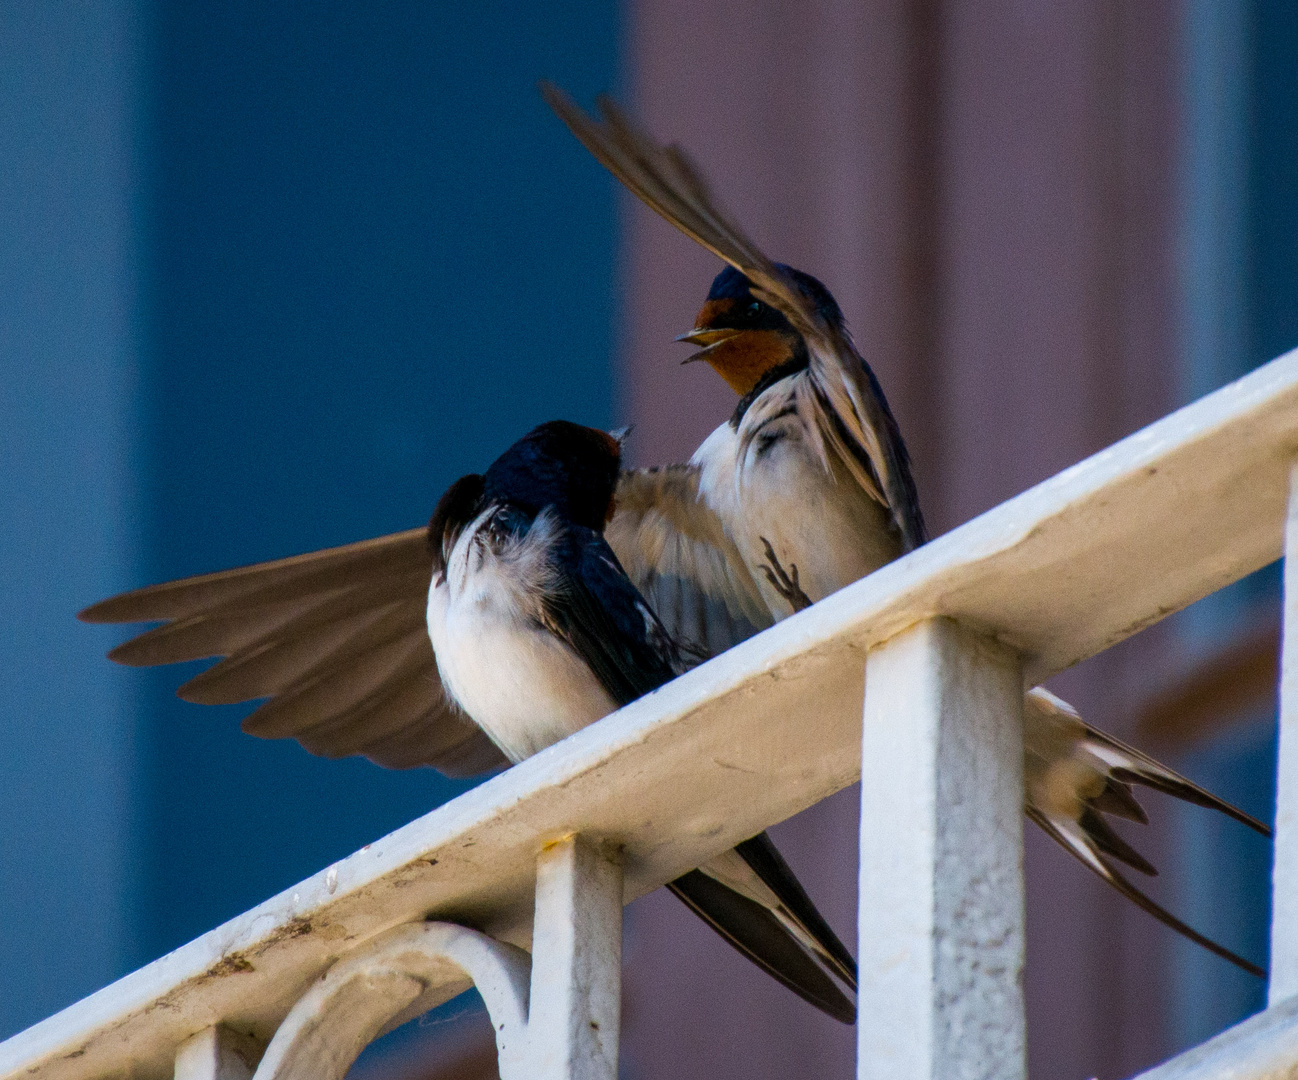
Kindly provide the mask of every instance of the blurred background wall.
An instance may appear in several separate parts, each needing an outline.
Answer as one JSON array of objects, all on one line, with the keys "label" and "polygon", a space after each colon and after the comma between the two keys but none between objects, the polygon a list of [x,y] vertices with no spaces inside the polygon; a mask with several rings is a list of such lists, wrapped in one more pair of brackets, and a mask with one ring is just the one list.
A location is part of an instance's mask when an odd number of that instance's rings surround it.
[{"label": "blurred background wall", "polygon": [[[639,463],[682,459],[732,408],[731,392],[701,364],[682,369],[671,337],[689,326],[718,264],[616,190],[535,98],[534,80],[553,76],[583,99],[613,88],[663,137],[680,140],[706,167],[722,197],[773,256],[822,277],[839,298],[907,433],[929,522],[942,532],[1298,342],[1298,15],[1282,0],[1184,0],[1168,5],[993,0],[629,1],[623,5],[199,5],[170,0],[88,0],[76,6],[0,4],[1,334],[3,697],[0,701],[0,973],[0,1023],[0,1034],[20,1028],[457,793],[435,774],[387,774],[362,762],[329,763],[237,733],[238,711],[187,707],[170,696],[186,672],[125,672],[101,659],[116,636],[72,622],[75,609],[123,587],[369,536],[422,522],[443,487],[544,417],[636,424],[630,450]],[[1029,827],[1029,1041],[1036,1080],[1125,1076],[1261,1007],[1261,986],[1129,909]],[[1271,570],[1061,677],[1056,687],[1102,727],[1140,743],[1264,818],[1271,815],[1277,577]],[[850,1077],[853,1035],[768,982],[665,896],[637,901],[627,922],[625,1076]],[[1166,869],[1155,894],[1234,948],[1264,960],[1269,849],[1237,827],[1153,799],[1139,845]],[[791,861],[848,940],[854,920],[855,792],[846,792],[777,829]],[[482,1076],[491,1072],[490,1034],[468,1000],[390,1039],[356,1066],[366,1076]]]},{"label": "blurred background wall", "polygon": [[619,13],[613,5],[285,3],[89,0],[67,5],[0,3],[0,364],[2,635],[0,725],[0,1033],[9,1034],[174,947],[463,790],[430,771],[392,774],[359,760],[322,762],[290,743],[262,743],[238,732],[242,708],[198,709],[173,697],[186,672],[119,669],[102,656],[125,632],[77,624],[76,610],[123,588],[419,526],[450,481],[483,465],[531,425],[559,414],[604,427],[613,423],[615,199],[611,188],[536,95],[536,79],[559,73],[585,97],[617,84]]}]

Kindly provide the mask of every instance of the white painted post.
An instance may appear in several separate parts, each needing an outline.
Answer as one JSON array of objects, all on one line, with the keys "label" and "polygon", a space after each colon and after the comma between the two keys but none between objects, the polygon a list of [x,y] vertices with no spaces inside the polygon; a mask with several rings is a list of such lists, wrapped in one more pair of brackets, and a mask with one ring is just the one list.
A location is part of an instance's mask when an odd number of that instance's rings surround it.
[{"label": "white painted post", "polygon": [[1268,1004],[1274,1006],[1298,993],[1298,462],[1289,473],[1289,496],[1284,545],[1284,593],[1278,750],[1277,799],[1273,861],[1272,921]]},{"label": "white painted post", "polygon": [[859,912],[858,1076],[864,1080],[1023,1080],[1026,1073],[1025,1032],[1021,975],[1024,958],[1024,903],[1022,873],[1022,686],[1019,660],[1012,652],[943,618],[915,625],[868,653],[864,711]]},{"label": "white painted post", "polygon": [[238,1033],[222,1025],[214,1025],[194,1035],[181,1044],[175,1055],[174,1080],[250,1080],[265,1047],[252,1037]]},{"label": "white painted post", "polygon": [[545,848],[538,859],[528,1030],[531,1075],[538,1080],[616,1080],[620,1016],[620,982],[623,885],[619,854],[580,836],[570,836]]}]

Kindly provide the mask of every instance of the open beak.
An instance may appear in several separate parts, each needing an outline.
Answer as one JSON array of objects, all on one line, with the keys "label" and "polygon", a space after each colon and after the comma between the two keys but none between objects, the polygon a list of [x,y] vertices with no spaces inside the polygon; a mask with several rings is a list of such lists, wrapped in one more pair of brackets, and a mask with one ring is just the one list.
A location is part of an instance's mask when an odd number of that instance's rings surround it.
[{"label": "open beak", "polygon": [[683,364],[707,359],[710,351],[722,343],[745,332],[741,330],[731,328],[725,329],[715,329],[695,328],[688,332],[677,336],[673,340],[703,346],[700,350],[682,361]]}]

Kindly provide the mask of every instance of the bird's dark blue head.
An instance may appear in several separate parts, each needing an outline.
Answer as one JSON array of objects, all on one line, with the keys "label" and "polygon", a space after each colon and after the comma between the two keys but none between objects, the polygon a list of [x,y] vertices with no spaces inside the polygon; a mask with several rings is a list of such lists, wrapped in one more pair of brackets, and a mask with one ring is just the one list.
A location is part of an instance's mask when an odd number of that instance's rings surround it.
[{"label": "bird's dark blue head", "polygon": [[[807,362],[806,343],[782,312],[753,296],[749,279],[733,266],[726,266],[714,279],[706,301],[691,331],[676,339],[705,346],[688,360],[705,360],[742,396],[749,394],[767,374],[777,368],[794,368]],[[814,277],[782,264],[775,265],[792,286],[813,303],[818,314],[829,324],[840,327],[844,324],[841,310],[827,288]]]},{"label": "bird's dark blue head", "polygon": [[611,516],[620,468],[621,445],[615,437],[599,430],[560,420],[542,424],[517,441],[489,467],[484,477],[483,502],[505,501],[533,515],[550,506],[564,519],[600,532]]},{"label": "bird's dark blue head", "polygon": [[618,439],[605,432],[560,420],[542,424],[514,443],[482,475],[470,474],[455,482],[440,499],[428,526],[428,540],[433,553],[433,573],[444,573],[446,559],[462,529],[490,504],[506,504],[533,516],[551,507],[562,519],[601,532],[613,513],[622,450]]}]

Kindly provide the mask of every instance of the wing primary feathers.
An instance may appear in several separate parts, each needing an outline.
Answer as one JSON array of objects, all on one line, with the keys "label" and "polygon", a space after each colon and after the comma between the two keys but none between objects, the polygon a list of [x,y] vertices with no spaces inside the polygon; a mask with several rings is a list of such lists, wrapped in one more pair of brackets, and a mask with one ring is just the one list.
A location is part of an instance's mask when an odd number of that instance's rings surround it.
[{"label": "wing primary feathers", "polygon": [[669,883],[667,887],[736,949],[795,993],[830,1016],[846,1024],[855,1023],[856,1009],[809,953],[798,944],[770,910],[740,894],[698,870],[694,870]]},{"label": "wing primary feathers", "polygon": [[133,666],[152,666],[217,656],[236,657],[269,643],[301,639],[304,635],[327,633],[330,626],[356,623],[381,606],[403,601],[416,610],[410,599],[427,592],[429,574],[425,568],[388,571],[377,577],[360,577],[351,582],[311,583],[299,579],[272,580],[228,599],[214,601],[200,610],[177,618],[125,642],[108,653],[111,660]]},{"label": "wing primary feathers", "polygon": [[1268,978],[1267,970],[1247,960],[1197,931],[1158,904],[1130,882],[1119,872],[1107,863],[1099,853],[1088,846],[1084,839],[1069,836],[1036,808],[1030,806],[1026,808],[1027,815],[1052,838],[1092,870],[1118,892],[1161,922],[1186,938],[1249,973],[1263,979]]},{"label": "wing primary feathers", "polygon": [[818,910],[768,835],[764,832],[737,845],[736,850],[748,865],[777,897],[790,914],[798,920],[824,951],[836,974],[853,990],[857,989],[857,962]]},{"label": "wing primary feathers", "polygon": [[421,628],[417,608],[412,612],[408,603],[398,600],[378,605],[347,621],[329,622],[285,633],[275,639],[222,660],[184,684],[177,693],[185,700],[201,704],[225,704],[278,694],[320,672],[337,672],[350,662],[361,660],[388,643],[417,637]]},{"label": "wing primary feathers", "polygon": [[800,331],[813,332],[817,321],[812,305],[788,284],[773,264],[742,231],[719,209],[704,178],[679,146],[661,147],[637,128],[612,100],[604,96],[596,100],[603,122],[588,116],[566,93],[547,81],[538,86],[547,103],[600,163],[656,213],[749,278],[759,298],[771,303]]},{"label": "wing primary feathers", "polygon": [[80,614],[84,622],[167,622],[121,645],[109,655],[123,663],[149,665],[216,656],[227,657],[181,688],[181,695],[216,702],[271,697],[243,720],[244,731],[262,737],[296,737],[310,751],[330,758],[359,753],[390,769],[430,765],[451,776],[464,777],[497,770],[508,764],[497,747],[443,695],[425,625],[425,605],[433,566],[425,529],[414,529],[344,546],[146,587],[96,604]]},{"label": "wing primary feathers", "polygon": [[78,618],[90,623],[128,623],[178,619],[209,610],[246,594],[258,593],[291,582],[300,594],[315,593],[344,584],[358,576],[376,577],[427,566],[431,574],[424,529],[415,529],[292,557],[176,580],[127,592],[92,605],[79,613]]},{"label": "wing primary feathers", "polygon": [[1117,779],[1147,787],[1175,797],[1183,801],[1217,811],[1247,826],[1267,838],[1273,838],[1273,829],[1249,814],[1182,777],[1168,777],[1161,769],[1156,773],[1115,768],[1112,773]]},{"label": "wing primary feathers", "polygon": [[244,731],[264,737],[298,736],[299,732],[319,726],[368,700],[371,695],[385,692],[393,678],[400,679],[414,669],[422,668],[431,647],[412,632],[375,643],[338,666],[326,665],[306,673],[297,681],[278,690],[272,699],[244,720]]},{"label": "wing primary feathers", "polygon": [[428,708],[429,696],[424,680],[428,664],[422,650],[414,648],[396,663],[384,663],[377,684],[364,688],[363,696],[348,704],[339,696],[333,709],[323,707],[321,689],[327,694],[332,687],[322,687],[318,681],[309,679],[291,687],[245,718],[242,724],[243,732],[264,738],[295,737],[307,745],[307,740],[330,749],[306,748],[327,757],[344,756],[339,747],[352,746],[346,753],[358,752],[360,747],[396,730],[412,718],[422,715]]},{"label": "wing primary feathers", "polygon": [[282,599],[244,594],[242,602],[235,600],[203,612],[176,619],[131,638],[108,652],[108,659],[129,666],[152,666],[233,654],[296,623],[303,616],[348,595],[348,590],[340,588],[310,596]]}]

